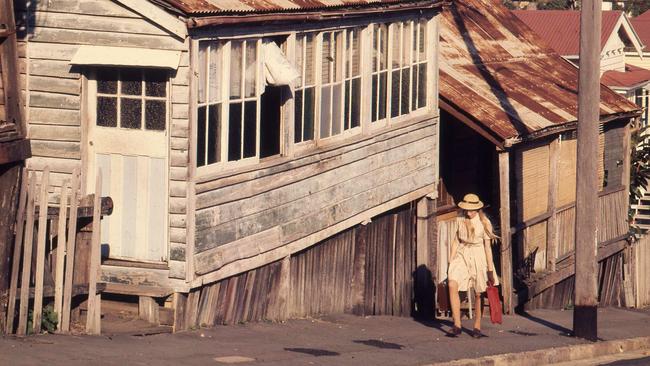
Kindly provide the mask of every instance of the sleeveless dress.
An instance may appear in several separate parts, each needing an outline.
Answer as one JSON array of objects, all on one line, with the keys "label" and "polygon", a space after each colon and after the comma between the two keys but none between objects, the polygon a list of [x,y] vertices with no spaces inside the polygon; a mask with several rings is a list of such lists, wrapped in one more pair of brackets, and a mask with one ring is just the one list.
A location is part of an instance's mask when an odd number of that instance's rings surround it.
[{"label": "sleeveless dress", "polygon": [[[488,264],[484,247],[484,240],[490,240],[478,215],[469,220],[474,229],[474,235],[470,236],[465,223],[466,218],[456,218],[457,228],[455,235],[451,238],[458,243],[456,255],[450,262],[448,270],[448,280],[453,280],[457,282],[459,286],[459,291],[467,291],[471,286],[479,293],[485,292],[487,288],[488,274]],[[494,285],[498,285],[498,278],[494,272]]]}]

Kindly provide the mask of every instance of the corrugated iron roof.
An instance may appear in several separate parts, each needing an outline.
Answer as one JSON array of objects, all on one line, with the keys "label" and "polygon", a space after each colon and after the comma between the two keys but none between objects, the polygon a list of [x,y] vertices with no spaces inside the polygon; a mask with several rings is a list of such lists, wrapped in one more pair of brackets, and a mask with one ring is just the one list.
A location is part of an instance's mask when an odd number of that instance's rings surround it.
[{"label": "corrugated iron roof", "polygon": [[636,86],[640,86],[649,82],[650,82],[650,70],[627,64],[625,67],[625,71],[617,71],[611,70],[607,71],[602,75],[601,80],[602,83],[610,87],[617,88],[631,88]]},{"label": "corrugated iron roof", "polygon": [[650,20],[650,10],[648,10],[643,13],[634,18],[634,19],[641,20]]},{"label": "corrugated iron roof", "polygon": [[641,16],[631,19],[632,26],[633,26],[640,39],[645,46],[644,52],[650,52],[650,10],[642,15],[648,14],[649,15],[641,19]]},{"label": "corrugated iron roof", "polygon": [[191,16],[210,15],[222,13],[260,13],[282,11],[307,10],[313,10],[333,8],[342,8],[350,6],[359,6],[407,3],[411,1],[397,0],[157,0],[171,6]]},{"label": "corrugated iron roof", "polygon": [[[539,35],[558,53],[563,56],[578,56],[579,50],[580,11],[566,10],[517,10],[512,12]],[[601,40],[601,50],[609,38],[623,12],[621,11],[602,11]]]},{"label": "corrugated iron roof", "polygon": [[[578,69],[552,50],[529,28],[497,0],[456,0],[443,13],[440,32],[440,97],[443,103],[466,115],[505,144],[535,135],[577,121],[577,99]],[[601,91],[601,116],[638,113],[639,108],[603,85]]]}]

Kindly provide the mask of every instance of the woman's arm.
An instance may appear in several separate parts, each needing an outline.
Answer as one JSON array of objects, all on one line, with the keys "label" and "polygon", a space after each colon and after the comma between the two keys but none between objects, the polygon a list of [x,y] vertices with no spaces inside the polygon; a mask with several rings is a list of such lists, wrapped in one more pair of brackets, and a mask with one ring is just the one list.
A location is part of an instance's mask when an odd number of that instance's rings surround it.
[{"label": "woman's arm", "polygon": [[484,249],[486,257],[488,269],[488,271],[494,271],[494,265],[491,246],[491,240],[486,238],[485,240],[484,238]]}]

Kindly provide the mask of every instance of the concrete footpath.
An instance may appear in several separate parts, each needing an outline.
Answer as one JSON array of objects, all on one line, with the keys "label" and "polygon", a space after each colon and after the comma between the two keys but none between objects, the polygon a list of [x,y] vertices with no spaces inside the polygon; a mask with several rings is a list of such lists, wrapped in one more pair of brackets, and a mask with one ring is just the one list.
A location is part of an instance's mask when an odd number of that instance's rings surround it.
[{"label": "concrete footpath", "polygon": [[[294,320],[283,323],[251,323],[197,330],[175,334],[134,335],[122,334],[91,336],[42,335],[24,338],[8,337],[0,338],[0,365],[191,365],[428,365],[441,363],[451,365],[537,365],[565,362],[620,352],[636,351],[650,348],[650,310],[643,311],[608,308],[599,310],[599,342],[593,343],[568,336],[572,323],[572,311],[538,310],[524,316],[505,316],[503,325],[492,325],[486,317],[483,322],[483,330],[487,337],[475,339],[464,333],[458,338],[446,337],[446,331],[450,325],[450,321],[422,322],[407,318],[384,317],[329,316],[317,319]],[[471,329],[472,320],[464,320],[465,331]]]}]

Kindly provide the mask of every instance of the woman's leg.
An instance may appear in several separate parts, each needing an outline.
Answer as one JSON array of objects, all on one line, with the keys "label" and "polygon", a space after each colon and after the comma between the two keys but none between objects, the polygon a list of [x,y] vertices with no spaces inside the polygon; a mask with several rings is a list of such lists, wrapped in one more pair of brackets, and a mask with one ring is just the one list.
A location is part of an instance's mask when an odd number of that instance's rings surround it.
[{"label": "woman's leg", "polygon": [[481,294],[480,292],[476,292],[475,301],[475,310],[474,315],[475,319],[474,324],[474,329],[476,329],[480,330],[481,328],[482,307],[481,298]]},{"label": "woman's leg", "polygon": [[460,328],[461,327],[460,304],[460,298],[458,290],[458,283],[452,279],[448,281],[449,292],[449,296],[452,313],[452,317],[454,325]]}]

